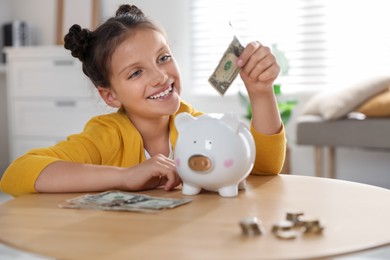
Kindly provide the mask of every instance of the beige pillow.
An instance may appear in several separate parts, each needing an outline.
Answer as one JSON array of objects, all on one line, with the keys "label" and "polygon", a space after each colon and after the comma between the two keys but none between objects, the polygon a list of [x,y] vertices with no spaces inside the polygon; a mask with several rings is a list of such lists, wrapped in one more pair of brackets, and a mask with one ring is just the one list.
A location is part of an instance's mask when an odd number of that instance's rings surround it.
[{"label": "beige pillow", "polygon": [[390,117],[390,89],[388,89],[388,90],[377,95],[369,99],[356,109],[356,112],[360,112],[368,117]]},{"label": "beige pillow", "polygon": [[335,120],[345,116],[356,109],[360,105],[368,99],[388,89],[390,85],[390,76],[381,76],[366,80],[339,90],[327,91],[323,91],[313,96],[303,107],[302,114],[313,114],[322,116],[326,120]]}]

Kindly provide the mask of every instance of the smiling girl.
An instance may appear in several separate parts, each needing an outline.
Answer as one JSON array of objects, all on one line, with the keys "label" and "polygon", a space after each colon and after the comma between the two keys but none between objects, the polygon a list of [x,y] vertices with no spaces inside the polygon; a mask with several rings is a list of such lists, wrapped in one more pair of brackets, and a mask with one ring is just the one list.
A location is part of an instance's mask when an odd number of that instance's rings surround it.
[{"label": "smiling girl", "polygon": [[[116,113],[94,117],[86,125],[81,133],[69,136],[67,140],[47,148],[34,149],[14,161],[5,172],[0,183],[3,192],[16,196],[39,192],[89,192],[116,189],[136,191],[161,187],[168,191],[181,184],[172,156],[178,134],[173,122],[178,113],[187,112],[197,117],[202,114],[180,98],[181,86],[180,74],[163,29],[145,17],[141,10],[132,5],[121,5],[114,16],[92,32],[77,25],[72,26],[65,38],[65,48],[71,51],[71,54],[82,62],[83,71],[90,79],[107,105],[119,109]],[[241,69],[240,75],[244,82],[252,105],[253,115],[251,123],[251,130],[256,146],[256,159],[253,174],[277,174],[282,169],[285,153],[285,134],[273,92],[273,82],[279,73],[279,67],[269,48],[261,45],[258,41],[248,44],[239,58],[237,64]]]}]

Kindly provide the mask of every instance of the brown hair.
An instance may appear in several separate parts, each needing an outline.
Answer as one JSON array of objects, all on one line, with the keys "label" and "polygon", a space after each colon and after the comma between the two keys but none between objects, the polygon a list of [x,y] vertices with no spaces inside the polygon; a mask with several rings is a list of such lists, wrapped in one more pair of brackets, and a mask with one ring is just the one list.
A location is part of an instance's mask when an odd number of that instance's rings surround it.
[{"label": "brown hair", "polygon": [[64,47],[71,51],[72,56],[78,58],[82,63],[82,67],[84,74],[88,76],[95,86],[110,88],[111,57],[116,48],[130,35],[138,28],[147,28],[158,31],[165,34],[163,29],[145,16],[143,12],[135,5],[120,5],[116,13],[115,17],[110,18],[96,29],[93,31],[83,28],[76,24],[70,28],[64,39]]}]

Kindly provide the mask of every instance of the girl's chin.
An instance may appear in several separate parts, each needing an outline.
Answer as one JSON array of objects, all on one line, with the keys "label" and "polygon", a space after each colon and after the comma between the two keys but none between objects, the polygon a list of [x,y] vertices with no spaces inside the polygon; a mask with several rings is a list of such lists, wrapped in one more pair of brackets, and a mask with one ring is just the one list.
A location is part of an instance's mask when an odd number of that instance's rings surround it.
[{"label": "girl's chin", "polygon": [[180,97],[177,93],[173,93],[172,100],[172,106],[173,112],[172,114],[176,113],[178,110],[180,106]]},{"label": "girl's chin", "polygon": [[165,114],[166,115],[170,115],[175,114],[178,110],[180,106],[180,96],[176,93],[172,93],[172,95],[168,98],[170,99],[163,100],[155,103],[157,106],[158,111],[159,111]]}]

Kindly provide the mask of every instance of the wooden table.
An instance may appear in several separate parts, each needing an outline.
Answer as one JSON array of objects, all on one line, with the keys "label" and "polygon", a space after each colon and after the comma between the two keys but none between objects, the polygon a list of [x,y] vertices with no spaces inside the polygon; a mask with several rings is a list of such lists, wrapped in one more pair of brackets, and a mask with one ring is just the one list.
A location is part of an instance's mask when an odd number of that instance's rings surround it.
[{"label": "wooden table", "polygon": [[[367,185],[331,179],[289,175],[281,175],[270,177],[251,176],[248,181],[248,189],[239,193],[237,198],[224,198],[213,192],[205,192],[193,197],[191,203],[155,214],[68,209],[62,209],[57,206],[59,202],[81,194],[42,194],[30,195],[11,200],[0,206],[0,241],[17,248],[60,259],[226,259],[299,259],[334,256],[384,246],[390,244],[390,190]],[[271,228],[274,223],[285,218],[285,213],[290,210],[302,210],[307,216],[318,217],[325,228],[323,235],[303,235],[293,240],[284,240],[276,238],[271,232]],[[266,232],[263,236],[251,237],[243,236],[238,222],[243,218],[255,216],[261,220]],[[162,189],[143,192],[150,195],[175,198],[190,197],[182,195],[180,190],[165,193]]]}]

